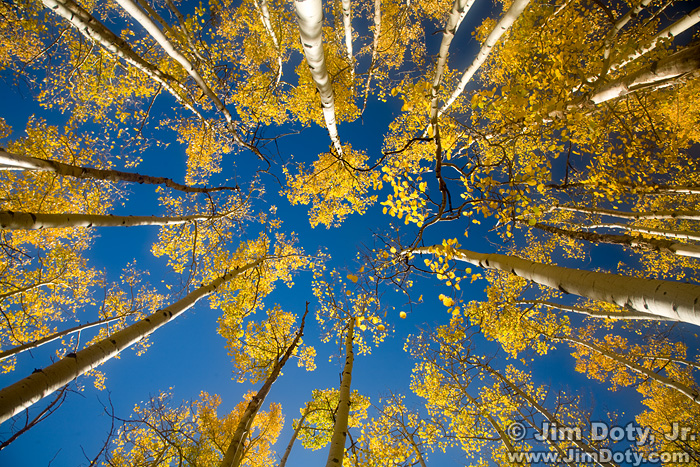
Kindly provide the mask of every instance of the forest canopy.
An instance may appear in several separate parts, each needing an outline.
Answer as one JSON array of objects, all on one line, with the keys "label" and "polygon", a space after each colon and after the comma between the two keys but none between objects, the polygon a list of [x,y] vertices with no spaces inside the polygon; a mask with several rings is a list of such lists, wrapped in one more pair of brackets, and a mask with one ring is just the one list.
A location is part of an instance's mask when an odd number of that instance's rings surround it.
[{"label": "forest canopy", "polygon": [[690,465],[700,463],[700,395],[697,327],[700,323],[700,9],[690,2],[667,0],[208,0],[197,3],[172,0],[0,0],[0,73],[3,79],[0,124],[0,462],[7,465],[212,466],[328,465],[350,467],[436,465]]}]

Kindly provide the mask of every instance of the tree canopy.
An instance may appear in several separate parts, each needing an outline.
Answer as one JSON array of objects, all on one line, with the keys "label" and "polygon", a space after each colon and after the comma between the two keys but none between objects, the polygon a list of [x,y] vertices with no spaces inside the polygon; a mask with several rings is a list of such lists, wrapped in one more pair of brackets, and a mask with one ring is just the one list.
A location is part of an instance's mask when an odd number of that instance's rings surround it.
[{"label": "tree canopy", "polygon": [[0,0],[0,75],[3,79],[0,129],[0,463],[11,465],[210,466],[326,465],[347,467],[435,465],[638,465],[642,460],[672,466],[700,463],[700,359],[696,326],[700,325],[700,9],[690,3],[661,0],[339,0],[208,0],[197,3],[172,0]]}]

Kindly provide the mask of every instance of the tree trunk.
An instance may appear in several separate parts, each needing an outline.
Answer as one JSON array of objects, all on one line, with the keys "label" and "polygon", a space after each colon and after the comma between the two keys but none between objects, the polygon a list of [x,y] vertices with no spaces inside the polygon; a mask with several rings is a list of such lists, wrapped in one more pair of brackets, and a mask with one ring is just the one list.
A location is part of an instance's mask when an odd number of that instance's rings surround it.
[{"label": "tree trunk", "polygon": [[371,61],[367,73],[367,78],[365,86],[362,113],[366,108],[370,86],[375,64],[381,31],[381,0],[374,0],[374,19],[373,17],[374,25],[372,49]]},{"label": "tree trunk", "polygon": [[242,460],[245,449],[245,442],[249,435],[256,415],[263,403],[270,390],[272,385],[278,377],[281,370],[291,356],[303,334],[306,317],[309,311],[308,306],[310,302],[306,302],[306,310],[301,320],[300,327],[295,336],[292,342],[280,360],[276,362],[270,374],[263,385],[256,394],[249,402],[240,420],[225,454],[220,465],[222,467],[238,467]]},{"label": "tree trunk", "polygon": [[278,53],[277,62],[278,68],[275,86],[278,85],[282,77],[283,61],[281,50],[277,36],[272,26],[267,0],[254,0],[254,3],[260,14],[263,25],[273,42],[273,44]]},{"label": "tree trunk", "polygon": [[495,45],[500,38],[512,25],[524,10],[530,0],[514,0],[511,6],[491,32],[482,46],[477,56],[470,66],[465,72],[455,90],[439,111],[439,115],[442,115],[454,102],[461,94],[466,86],[476,72],[484,63]]},{"label": "tree trunk", "polygon": [[43,345],[69,335],[98,326],[107,324],[124,318],[124,316],[117,316],[81,325],[80,325],[61,331],[52,334],[35,341],[16,346],[10,349],[0,352],[0,362],[25,351],[37,348]]},{"label": "tree trunk", "polygon": [[[461,249],[450,251],[455,259],[488,269],[493,269],[509,272],[542,285],[559,290],[567,294],[574,294],[590,299],[603,301],[644,313],[649,313],[700,326],[700,286],[693,284],[625,276],[609,273],[587,271],[540,263],[513,256],[497,254],[483,254]],[[421,254],[445,252],[442,245],[430,247],[418,248],[412,252]]]},{"label": "tree trunk", "polygon": [[634,311],[622,310],[618,313],[612,313],[594,310],[585,307],[559,304],[555,303],[537,300],[519,300],[514,304],[533,305],[540,305],[545,307],[558,309],[562,311],[580,314],[595,318],[611,319],[618,320],[636,320],[659,321],[678,321],[663,316],[655,315],[648,313],[642,313]]},{"label": "tree trunk", "polygon": [[621,364],[630,369],[642,375],[645,379],[650,379],[677,391],[688,397],[697,404],[700,404],[700,394],[698,391],[642,366],[622,356],[601,347],[597,345],[575,337],[563,337],[547,336],[554,340],[565,341],[575,345],[579,345],[585,347]]},{"label": "tree trunk", "polygon": [[278,466],[279,467],[285,467],[286,463],[288,459],[294,444],[296,440],[306,418],[310,411],[310,406],[307,404],[303,414],[296,428],[293,433],[293,435],[288,444]]},{"label": "tree trunk", "polygon": [[651,86],[655,86],[684,76],[700,69],[700,44],[682,49],[678,52],[653,63],[630,75],[617,79],[594,90],[589,98],[596,105]]},{"label": "tree trunk", "polygon": [[351,73],[354,82],[354,63],[352,39],[352,17],[351,0],[341,0],[342,9],[343,15],[343,22],[345,37],[345,42],[346,50],[351,68]]},{"label": "tree trunk", "polygon": [[129,172],[107,169],[99,169],[88,167],[77,166],[56,161],[42,159],[6,152],[0,148],[0,170],[33,170],[50,172],[82,179],[90,179],[117,182],[126,182],[144,184],[164,185],[175,190],[190,193],[208,193],[226,190],[237,190],[237,187],[216,187],[212,188],[198,187],[193,187],[177,183],[170,179],[163,177],[156,177]]},{"label": "tree trunk", "polygon": [[456,32],[464,17],[471,7],[475,0],[455,0],[444,29],[443,36],[439,50],[438,58],[434,77],[431,90],[430,114],[429,119],[434,135],[438,123],[439,111],[438,93],[444,75],[447,62],[449,49]]},{"label": "tree trunk", "polygon": [[635,237],[627,235],[603,234],[591,232],[574,231],[540,223],[535,223],[532,227],[557,235],[561,235],[572,239],[583,240],[593,243],[603,243],[621,245],[627,246],[632,248],[649,250],[670,253],[682,256],[700,258],[700,247],[695,245],[670,241],[661,239]]},{"label": "tree trunk", "polygon": [[78,352],[69,354],[57,362],[43,369],[35,370],[33,374],[5,388],[0,391],[0,424],[15,415],[90,370],[107,361],[132,345],[138,342],[177,317],[196,304],[199,300],[212,294],[222,285],[241,274],[260,265],[264,259],[259,259],[253,262],[226,273],[207,285],[203,285],[168,307],[158,310],[149,316]]},{"label": "tree trunk", "polygon": [[88,39],[97,43],[107,50],[136,68],[164,87],[176,100],[203,120],[202,116],[192,105],[185,101],[180,92],[171,85],[169,81],[178,82],[179,88],[183,86],[174,78],[164,73],[155,66],[142,58],[132,50],[128,43],[116,35],[80,6],[72,0],[42,0],[43,4],[48,8],[71,23],[76,29]]},{"label": "tree trunk", "polygon": [[327,70],[323,48],[322,24],[323,20],[322,0],[294,0],[301,41],[308,66],[312,77],[320,95],[322,109],[327,130],[334,147],[340,157],[343,153],[336,125],[334,98],[333,90]]},{"label": "tree trunk", "polygon": [[690,220],[700,220],[700,212],[696,211],[658,211],[636,212],[628,212],[609,209],[580,207],[576,206],[566,206],[559,205],[551,207],[550,211],[556,209],[598,215],[605,215],[618,218],[637,220],[662,220],[667,219]]},{"label": "tree trunk", "polygon": [[636,226],[618,223],[601,223],[599,224],[594,224],[586,226],[586,228],[594,229],[595,228],[606,228],[628,230],[626,231],[644,234],[660,236],[670,238],[692,241],[700,241],[700,233],[693,232],[689,231],[660,229],[648,227]]},{"label": "tree trunk", "polygon": [[350,403],[350,390],[353,364],[354,360],[353,341],[355,318],[351,317],[348,321],[348,331],[345,343],[346,359],[343,371],[339,393],[339,401],[335,416],[335,421],[326,467],[341,467],[343,463],[345,444],[347,434]]},{"label": "tree trunk", "polygon": [[46,214],[8,211],[0,211],[0,228],[10,230],[35,230],[49,228],[92,227],[122,227],[156,225],[161,226],[182,224],[199,220],[209,220],[213,218],[222,216],[200,215],[174,216],[170,217],[166,216],[122,216],[67,213],[63,214]]}]

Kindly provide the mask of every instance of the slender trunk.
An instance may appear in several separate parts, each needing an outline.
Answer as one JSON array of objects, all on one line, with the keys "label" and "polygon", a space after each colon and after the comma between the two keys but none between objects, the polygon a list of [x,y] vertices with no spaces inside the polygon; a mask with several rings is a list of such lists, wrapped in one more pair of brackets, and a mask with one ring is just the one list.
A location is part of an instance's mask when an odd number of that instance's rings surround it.
[{"label": "slender trunk", "polygon": [[570,466],[576,467],[576,464],[566,461],[569,457],[559,445],[558,441],[555,441],[549,432],[545,432],[541,424],[536,423],[532,417],[533,416],[527,417],[525,411],[518,407],[518,411],[522,417],[528,421],[528,423],[539,436],[540,439],[545,439],[550,446],[557,452],[561,461]]},{"label": "slender trunk", "polygon": [[514,0],[511,6],[491,32],[482,46],[477,56],[470,66],[463,75],[457,87],[450,97],[440,109],[439,115],[442,115],[454,102],[461,94],[468,83],[480,67],[481,67],[500,38],[512,25],[524,10],[530,0]]},{"label": "slender trunk", "polygon": [[334,94],[330,78],[327,71],[323,46],[322,25],[323,21],[322,0],[294,0],[301,40],[306,60],[313,80],[319,93],[325,122],[331,140],[338,156],[343,156],[342,148],[338,134],[336,123]]},{"label": "slender trunk", "polygon": [[339,393],[339,401],[335,416],[335,421],[326,467],[341,467],[343,463],[345,444],[348,427],[348,423],[350,403],[350,391],[352,371],[354,359],[353,345],[353,341],[355,318],[351,317],[348,321],[348,331],[345,343],[346,359],[343,371]]},{"label": "slender trunk", "polygon": [[[548,421],[551,426],[562,426],[557,417],[539,403],[537,399],[523,390],[519,385],[511,381],[500,373],[486,364],[479,363],[478,366],[484,369],[498,380],[504,383],[508,389],[518,395],[528,403]],[[602,467],[617,467],[617,464],[609,462],[601,462],[599,452],[574,436],[570,441],[583,452],[589,454],[594,463]]]},{"label": "slender trunk", "polygon": [[367,101],[375,64],[381,31],[381,0],[374,0],[374,26],[372,50],[371,62],[367,74],[367,78],[365,86],[362,113],[366,109]]},{"label": "slender trunk", "polygon": [[587,225],[586,228],[606,228],[626,230],[630,232],[660,236],[691,241],[700,241],[700,233],[688,231],[659,229],[648,227],[635,226],[617,223],[602,223],[598,224]]},{"label": "slender trunk", "polygon": [[345,41],[346,51],[351,68],[351,73],[354,82],[354,63],[352,39],[352,17],[351,0],[341,0],[342,11],[343,17],[343,22],[345,37]]},{"label": "slender trunk", "polygon": [[446,68],[449,49],[456,32],[462,20],[473,4],[475,0],[455,0],[444,29],[443,36],[439,50],[438,58],[434,77],[431,90],[431,97],[429,121],[433,130],[433,134],[436,134],[439,114],[438,110],[439,108],[438,94]]},{"label": "slender trunk", "polygon": [[171,76],[164,73],[155,66],[142,58],[132,50],[128,43],[116,35],[80,6],[72,0],[42,0],[43,4],[49,9],[69,22],[82,34],[88,39],[97,43],[107,50],[136,68],[161,85],[186,108],[194,113],[203,121],[202,116],[192,105],[185,101],[180,92],[173,87],[170,82],[176,82],[180,88],[180,83]]},{"label": "slender trunk", "polygon": [[19,354],[25,351],[37,348],[43,345],[69,335],[98,326],[107,324],[124,318],[124,316],[118,316],[76,326],[62,331],[60,331],[52,334],[35,341],[16,346],[10,349],[6,350],[0,352],[0,362]]},{"label": "slender trunk", "polygon": [[667,219],[690,220],[700,220],[700,212],[696,211],[658,211],[636,212],[628,212],[609,209],[580,207],[576,206],[564,206],[558,205],[550,208],[550,211],[555,209],[569,211],[598,215],[604,215],[619,218],[637,220],[663,220]]},{"label": "slender trunk", "polygon": [[212,188],[198,187],[193,187],[177,183],[168,178],[143,175],[137,173],[106,169],[98,169],[89,167],[77,166],[56,161],[41,159],[23,155],[8,153],[0,148],[0,166],[18,170],[31,170],[53,172],[61,175],[84,179],[91,179],[115,182],[126,182],[144,184],[164,185],[175,190],[190,193],[208,193],[226,190],[237,190],[237,187],[216,187]]},{"label": "slender trunk", "polygon": [[300,431],[307,416],[309,414],[310,408],[309,404],[307,404],[303,414],[297,425],[281,459],[278,467],[285,467],[287,461]]},{"label": "slender trunk", "polygon": [[700,246],[660,239],[635,237],[627,235],[603,234],[591,232],[574,231],[540,223],[535,223],[532,227],[557,235],[561,235],[572,239],[583,240],[593,243],[603,243],[627,246],[631,248],[671,253],[681,256],[700,258]]},{"label": "slender trunk", "polygon": [[509,452],[515,452],[515,449],[510,440],[509,436],[503,428],[500,423],[488,410],[484,410],[482,405],[465,390],[468,389],[464,387],[462,393],[470,403],[476,407],[498,434],[501,441]]},{"label": "slender trunk", "polygon": [[664,321],[678,321],[667,317],[627,310],[623,310],[613,313],[594,310],[584,307],[570,305],[566,305],[543,301],[535,300],[519,300],[514,304],[533,305],[540,305],[549,308],[554,308],[566,312],[570,312],[584,315],[596,318],[612,319],[617,320],[641,320]]},{"label": "slender trunk", "polygon": [[182,14],[172,0],[165,0],[165,2],[170,10],[171,10],[176,17],[184,34],[192,52],[197,58],[203,62],[207,59],[198,51],[196,46],[190,33],[187,28],[186,20]]},{"label": "slender trunk", "polygon": [[660,32],[647,44],[641,47],[622,61],[611,66],[609,70],[613,71],[618,69],[633,61],[652,50],[664,39],[671,39],[688,30],[700,21],[700,6]]},{"label": "slender trunk", "polygon": [[308,306],[310,302],[306,302],[306,310],[301,320],[300,327],[293,340],[280,360],[276,362],[270,374],[267,378],[265,382],[253,398],[249,402],[239,422],[220,465],[220,467],[238,467],[242,460],[245,449],[245,442],[249,435],[255,418],[264,401],[270,390],[272,385],[278,377],[283,367],[291,356],[303,334],[306,317],[309,311]]},{"label": "slender trunk", "polygon": [[700,45],[684,48],[677,52],[647,66],[636,72],[608,83],[594,90],[589,98],[596,105],[625,95],[632,92],[667,82],[681,77],[700,69]]},{"label": "slender trunk", "polygon": [[[625,276],[609,273],[587,271],[540,263],[509,255],[493,254],[483,254],[461,249],[450,251],[455,259],[488,269],[493,269],[509,272],[547,287],[557,289],[566,294],[574,294],[590,299],[603,301],[644,313],[649,313],[700,326],[700,286],[693,284]],[[445,252],[442,245],[430,247],[418,248],[412,252],[421,254]]]},{"label": "slender trunk", "polygon": [[164,216],[125,216],[103,215],[69,213],[63,214],[50,214],[4,211],[0,211],[0,228],[10,230],[33,230],[49,228],[92,227],[113,227],[118,226],[122,227],[155,225],[159,226],[183,224],[199,220],[209,220],[214,217],[210,215]]},{"label": "slender trunk", "polygon": [[[630,189],[630,193],[635,194],[666,194],[671,193],[676,194],[700,194],[700,186],[696,185],[665,185],[661,184],[645,185],[637,185],[627,182],[617,180],[613,183]],[[565,184],[550,184],[544,185],[548,188],[560,190],[572,187],[601,187],[603,184],[591,182],[574,182]],[[691,220],[700,220],[700,214],[696,211],[687,211],[694,216]],[[565,206],[560,207],[565,209]]]},{"label": "slender trunk", "polygon": [[200,287],[170,306],[155,312],[149,316],[78,352],[69,354],[55,363],[43,369],[36,370],[29,376],[5,388],[0,391],[0,424],[91,369],[107,361],[132,345],[140,341],[196,304],[199,300],[212,294],[222,285],[241,274],[260,265],[263,260],[259,259],[253,262],[226,273],[209,284]]},{"label": "slender trunk", "polygon": [[278,54],[277,59],[278,70],[275,85],[278,85],[282,76],[283,60],[281,50],[277,36],[272,26],[267,0],[254,0],[254,3],[260,14],[263,25],[265,29],[271,38],[274,46]]},{"label": "slender trunk", "polygon": [[597,345],[575,337],[562,337],[548,336],[554,340],[564,341],[587,348],[621,364],[630,369],[642,375],[646,378],[650,379],[677,391],[688,397],[697,404],[700,404],[700,394],[697,389],[694,389],[655,372],[638,364],[635,362],[615,353],[601,347]]}]

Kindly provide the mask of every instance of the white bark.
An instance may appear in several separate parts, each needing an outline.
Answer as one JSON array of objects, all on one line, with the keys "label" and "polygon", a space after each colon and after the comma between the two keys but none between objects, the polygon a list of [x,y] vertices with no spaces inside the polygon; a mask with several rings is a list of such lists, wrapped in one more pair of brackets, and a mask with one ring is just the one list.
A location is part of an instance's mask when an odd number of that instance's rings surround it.
[{"label": "white bark", "polygon": [[377,52],[381,30],[381,0],[374,0],[374,27],[371,62],[367,74],[368,74],[365,86],[363,102],[363,113],[366,107],[370,86],[376,61]]},{"label": "white bark", "polygon": [[352,33],[352,17],[351,0],[341,0],[341,2],[343,13],[343,23],[345,36],[345,40],[346,50],[351,68],[351,73],[354,79],[354,60],[353,56]]},{"label": "white bark", "polygon": [[[487,269],[493,269],[509,272],[544,286],[556,289],[567,294],[574,294],[590,299],[603,301],[643,313],[649,313],[700,326],[700,286],[693,284],[624,276],[615,274],[582,270],[540,263],[509,255],[493,254],[483,254],[461,249],[453,250],[454,258]],[[440,253],[444,251],[442,245],[415,249],[412,253],[426,254],[433,252]]]},{"label": "white bark", "polygon": [[673,230],[669,230],[646,227],[635,226],[618,223],[601,223],[597,224],[587,225],[586,228],[606,228],[627,230],[627,231],[632,232],[660,236],[670,238],[687,240],[692,241],[700,241],[700,233],[688,231]]},{"label": "white bark", "polygon": [[624,15],[617,20],[609,32],[604,43],[604,63],[605,61],[604,72],[608,64],[615,38],[621,29],[628,24],[631,19],[635,17],[647,6],[651,3],[651,0],[642,0],[637,6],[632,8]]},{"label": "white bark", "polygon": [[669,81],[697,71],[700,67],[700,44],[692,47],[685,48],[646,67],[630,75],[618,79],[599,87],[593,91],[590,100],[596,105],[625,95],[632,92]]},{"label": "white bark", "polygon": [[330,443],[330,447],[326,467],[342,467],[343,461],[348,424],[350,403],[350,390],[353,364],[354,362],[353,341],[355,318],[351,317],[348,321],[349,325],[345,343],[346,358],[339,391],[339,399],[338,406],[336,410],[334,428]]},{"label": "white bark", "polygon": [[278,53],[277,60],[278,70],[275,85],[278,85],[281,79],[282,75],[283,62],[280,45],[276,34],[272,26],[267,0],[254,0],[254,3],[260,14],[263,25],[266,31],[270,36],[273,42],[273,44]]},{"label": "white bark", "polygon": [[152,64],[147,62],[134,52],[125,41],[117,36],[80,6],[72,0],[42,0],[44,5],[58,15],[64,18],[88,39],[97,43],[107,50],[136,68],[161,85],[186,108],[203,120],[202,115],[188,103],[170,83],[171,80],[177,82],[174,78],[168,76]]},{"label": "white bark", "polygon": [[77,166],[56,161],[36,158],[7,152],[0,148],[0,170],[31,170],[53,172],[61,175],[84,179],[91,179],[115,182],[129,182],[134,183],[164,185],[176,190],[191,193],[206,193],[224,190],[235,190],[235,187],[219,187],[213,188],[193,187],[180,184],[168,178],[143,175],[137,173],[120,171],[108,169],[98,169],[89,167]]},{"label": "white bark", "polygon": [[227,273],[207,285],[203,285],[172,305],[157,311],[147,317],[82,350],[66,356],[57,362],[43,369],[37,370],[29,376],[5,388],[0,391],[0,424],[91,369],[105,362],[149,335],[159,328],[177,317],[193,306],[201,299],[211,295],[223,284],[243,273],[258,266],[264,260],[260,259]]},{"label": "white bark", "polygon": [[623,60],[611,66],[609,70],[613,71],[619,69],[652,50],[656,47],[661,40],[671,38],[671,39],[688,30],[700,21],[700,6],[660,32],[647,44],[639,48],[632,54],[628,56]]},{"label": "white bark", "polygon": [[657,321],[677,321],[666,317],[652,314],[626,310],[622,310],[619,312],[607,312],[595,310],[585,307],[570,305],[566,305],[536,300],[520,300],[515,304],[532,305],[538,305],[550,308],[558,309],[565,312],[570,312],[584,315],[595,318],[600,318],[618,320],[634,320]]},{"label": "white bark", "polygon": [[487,38],[475,59],[463,75],[457,87],[450,97],[440,109],[438,115],[442,115],[454,102],[461,94],[470,80],[487,59],[492,49],[501,37],[512,25],[529,3],[529,0],[514,0],[511,6],[501,19]]},{"label": "white bark", "polygon": [[447,62],[449,49],[452,41],[458,28],[466,14],[473,4],[475,0],[456,0],[450,12],[444,31],[439,51],[437,63],[433,82],[431,90],[430,114],[429,119],[434,135],[438,122],[438,93],[444,75]]},{"label": "white bark", "polygon": [[92,227],[123,227],[157,225],[161,226],[182,224],[199,220],[207,220],[212,219],[212,215],[196,215],[163,217],[153,216],[124,216],[102,215],[68,213],[64,214],[48,214],[6,211],[0,211],[0,228],[10,230],[35,230],[49,228]]},{"label": "white bark", "polygon": [[650,379],[677,391],[688,397],[697,404],[700,404],[700,393],[696,390],[655,372],[624,357],[585,340],[574,337],[550,337],[555,340],[564,341],[590,349],[602,355],[623,365],[637,373],[641,374],[646,379]]},{"label": "white bark", "polygon": [[342,149],[336,125],[334,98],[333,90],[327,70],[323,48],[322,24],[323,20],[322,0],[294,0],[301,41],[308,66],[319,93],[325,122],[331,140],[338,155],[342,157]]},{"label": "white bark", "polygon": [[555,209],[562,210],[585,213],[596,215],[604,215],[617,218],[637,220],[664,220],[668,219],[689,220],[700,220],[700,212],[696,211],[660,211],[630,212],[599,208],[592,208],[572,206],[557,205],[550,208],[550,211]]}]

